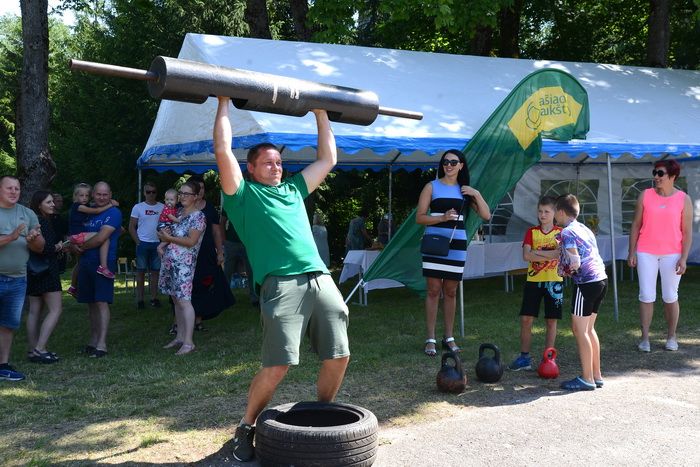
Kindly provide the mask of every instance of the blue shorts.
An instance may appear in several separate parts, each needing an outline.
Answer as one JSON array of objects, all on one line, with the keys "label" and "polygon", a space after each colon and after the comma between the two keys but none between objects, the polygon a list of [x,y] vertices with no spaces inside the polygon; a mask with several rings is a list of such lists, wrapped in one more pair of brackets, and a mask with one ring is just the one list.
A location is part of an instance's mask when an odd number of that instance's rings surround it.
[{"label": "blue shorts", "polygon": [[145,242],[141,241],[136,248],[136,271],[140,272],[153,271],[159,271],[161,267],[161,263],[160,258],[157,252],[157,248],[160,242]]},{"label": "blue shorts", "polygon": [[[85,260],[81,258],[79,265],[78,280],[77,286],[78,290],[77,299],[78,303],[88,303],[105,302],[109,304],[113,303],[115,280],[107,278],[97,273],[96,271],[100,261]],[[116,271],[116,263],[111,261],[108,265],[110,270]]]},{"label": "blue shorts", "polygon": [[0,327],[3,327],[14,330],[18,329],[20,325],[22,310],[24,303],[27,283],[26,276],[18,278],[0,275]]}]

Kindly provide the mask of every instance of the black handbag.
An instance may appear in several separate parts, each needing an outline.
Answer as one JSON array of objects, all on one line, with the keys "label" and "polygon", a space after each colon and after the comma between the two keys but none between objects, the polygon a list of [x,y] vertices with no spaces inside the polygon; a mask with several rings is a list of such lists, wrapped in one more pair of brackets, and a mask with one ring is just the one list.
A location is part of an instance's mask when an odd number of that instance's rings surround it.
[{"label": "black handbag", "polygon": [[[433,256],[447,256],[449,253],[450,245],[456,229],[456,224],[449,238],[438,234],[424,234],[424,235],[421,241],[421,246],[420,250],[422,254]],[[461,213],[464,206],[464,199],[459,211]]]},{"label": "black handbag", "polygon": [[49,264],[47,256],[37,254],[30,252],[29,259],[27,263],[27,272],[31,275],[37,275],[41,274],[45,272],[49,269]]},{"label": "black handbag", "polygon": [[425,234],[422,239],[421,244],[421,253],[432,256],[447,256],[450,248],[451,238],[435,234]]}]

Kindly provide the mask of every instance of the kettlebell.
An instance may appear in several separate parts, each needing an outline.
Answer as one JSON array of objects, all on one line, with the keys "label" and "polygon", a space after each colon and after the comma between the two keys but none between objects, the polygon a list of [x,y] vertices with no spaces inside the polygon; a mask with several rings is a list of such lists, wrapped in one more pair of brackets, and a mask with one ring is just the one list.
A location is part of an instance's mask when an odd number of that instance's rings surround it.
[{"label": "kettlebell", "polygon": [[[477,378],[481,381],[487,383],[493,383],[498,382],[501,378],[504,370],[500,360],[500,351],[496,345],[488,343],[484,343],[480,345],[479,352],[479,359],[476,364],[475,370]],[[490,357],[483,354],[486,349],[490,349],[494,352],[494,356]]]},{"label": "kettlebell", "polygon": [[540,364],[537,371],[539,376],[546,379],[553,379],[559,377],[559,368],[556,362],[556,357],[557,353],[555,348],[549,347],[544,350],[542,362]]},{"label": "kettlebell", "polygon": [[[441,368],[437,374],[436,381],[438,389],[442,392],[456,393],[460,393],[465,390],[467,383],[467,377],[462,365],[462,363],[457,353],[452,351],[443,352]],[[452,360],[454,364],[449,364],[447,360]]]}]

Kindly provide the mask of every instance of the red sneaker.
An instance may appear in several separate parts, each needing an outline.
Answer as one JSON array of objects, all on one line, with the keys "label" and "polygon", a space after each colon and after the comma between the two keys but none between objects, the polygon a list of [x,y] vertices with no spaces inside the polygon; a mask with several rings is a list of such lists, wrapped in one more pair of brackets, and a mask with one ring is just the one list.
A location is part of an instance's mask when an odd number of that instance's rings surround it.
[{"label": "red sneaker", "polygon": [[86,240],[86,236],[85,232],[81,232],[77,234],[75,234],[70,236],[69,239],[71,243],[79,245],[83,244]]},{"label": "red sneaker", "polygon": [[101,265],[97,268],[96,272],[101,275],[109,279],[115,279],[115,277],[114,273],[109,270],[108,268],[104,268]]}]

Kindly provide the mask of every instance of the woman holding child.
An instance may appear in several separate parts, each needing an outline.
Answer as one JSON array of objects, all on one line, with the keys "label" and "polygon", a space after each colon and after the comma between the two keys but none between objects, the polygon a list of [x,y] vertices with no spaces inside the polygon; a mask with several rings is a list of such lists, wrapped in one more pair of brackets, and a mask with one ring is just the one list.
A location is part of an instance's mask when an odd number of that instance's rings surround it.
[{"label": "woman holding child", "polygon": [[464,208],[472,208],[483,220],[488,220],[491,215],[489,208],[479,191],[469,186],[469,172],[464,154],[460,151],[453,149],[447,151],[442,155],[438,169],[437,179],[425,185],[420,195],[416,213],[416,223],[426,226],[425,233],[441,235],[452,239],[448,256],[439,256],[423,255],[423,274],[427,282],[427,294],[425,302],[427,336],[423,352],[430,357],[437,354],[435,330],[440,295],[443,295],[444,330],[443,349],[455,351],[460,350],[453,337],[453,330],[456,306],[456,290],[462,279],[466,257],[467,241],[464,225],[464,220],[468,211]]},{"label": "woman holding child", "polygon": [[676,332],[679,316],[678,290],[681,277],[686,272],[686,263],[692,242],[692,217],[693,213],[691,199],[687,194],[675,188],[674,184],[680,174],[680,165],[674,160],[662,160],[655,163],[652,171],[653,179],[653,187],[642,192],[638,198],[629,238],[629,248],[628,263],[630,267],[637,267],[639,280],[639,304],[641,327],[641,341],[637,348],[643,352],[650,352],[649,329],[651,324],[656,293],[657,275],[661,277],[662,298],[667,328],[666,350],[673,351],[678,350]]},{"label": "woman holding child", "polygon": [[193,278],[198,254],[206,224],[206,220],[204,214],[196,208],[197,196],[200,190],[199,184],[189,180],[180,187],[178,194],[182,207],[179,213],[179,221],[168,228],[163,229],[158,232],[161,243],[157,248],[162,258],[159,285],[161,293],[171,296],[174,304],[177,327],[176,337],[163,348],[170,348],[179,347],[176,355],[183,355],[192,352],[195,348],[192,338],[193,334],[195,318],[194,310],[191,302]]}]

